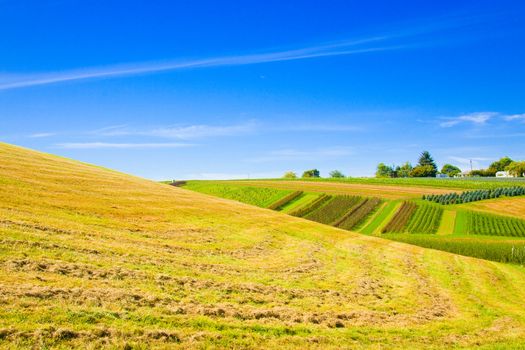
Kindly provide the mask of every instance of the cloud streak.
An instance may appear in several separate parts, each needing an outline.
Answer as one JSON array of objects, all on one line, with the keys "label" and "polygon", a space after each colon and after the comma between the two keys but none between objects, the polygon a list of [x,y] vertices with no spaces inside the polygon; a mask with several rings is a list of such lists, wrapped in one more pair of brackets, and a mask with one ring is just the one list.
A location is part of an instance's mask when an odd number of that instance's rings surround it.
[{"label": "cloud streak", "polygon": [[182,148],[194,146],[192,144],[178,143],[119,143],[97,142],[79,142],[77,143],[60,143],[55,145],[56,147],[64,149],[148,149],[171,148]]},{"label": "cloud streak", "polygon": [[147,74],[188,69],[206,68],[228,66],[237,66],[307,59],[334,56],[350,55],[383,51],[400,49],[406,46],[384,44],[372,47],[358,47],[375,43],[384,42],[389,37],[381,36],[364,39],[343,41],[336,43],[319,45],[292,50],[276,51],[264,53],[220,57],[182,61],[158,62],[111,66],[40,74],[14,75],[5,76],[0,82],[0,90],[5,90],[64,82],[103,78],[108,78]]},{"label": "cloud streak", "polygon": [[227,125],[209,125],[203,124],[176,126],[166,126],[153,128],[144,130],[145,129],[138,130],[132,129],[125,126],[120,126],[110,127],[94,131],[93,134],[100,136],[146,136],[162,138],[172,138],[185,140],[202,138],[226,136],[232,136],[250,133],[256,129],[256,122],[248,122],[250,123]]},{"label": "cloud streak", "polygon": [[525,113],[509,115],[498,112],[477,112],[450,118],[443,118],[439,125],[444,128],[449,128],[461,124],[465,123],[469,123],[474,125],[481,126],[487,124],[487,122],[496,118],[506,121],[518,121],[525,122]]},{"label": "cloud streak", "polygon": [[470,123],[476,125],[483,125],[487,123],[491,119],[499,114],[495,112],[479,112],[459,116],[452,118],[447,118],[447,120],[441,122],[439,126],[446,128],[452,127],[459,124],[466,123]]}]

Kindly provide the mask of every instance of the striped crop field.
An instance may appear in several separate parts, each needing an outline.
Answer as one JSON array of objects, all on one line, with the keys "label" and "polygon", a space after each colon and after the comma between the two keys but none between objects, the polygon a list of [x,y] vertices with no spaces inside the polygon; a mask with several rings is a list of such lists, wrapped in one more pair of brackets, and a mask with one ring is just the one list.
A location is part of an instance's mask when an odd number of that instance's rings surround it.
[{"label": "striped crop field", "polygon": [[378,207],[378,212],[374,215],[368,223],[361,231],[362,233],[370,235],[380,233],[382,229],[381,225],[385,225],[389,221],[389,217],[393,215],[397,207],[400,203],[396,201],[390,201],[384,203],[379,209]]},{"label": "striped crop field", "polygon": [[382,233],[399,233],[404,232],[406,227],[417,208],[417,205],[413,202],[405,201],[401,206],[393,217],[387,225],[382,229]]},{"label": "striped crop field", "polygon": [[461,215],[464,222],[466,234],[480,235],[499,236],[521,237],[525,237],[525,220],[476,212],[465,212]]},{"label": "striped crop field", "polygon": [[306,219],[322,223],[331,225],[332,224],[348,212],[352,207],[356,206],[359,202],[363,201],[362,198],[354,196],[333,196],[330,200],[320,207],[304,216],[302,216]]},{"label": "striped crop field", "polygon": [[308,205],[315,200],[321,195],[317,193],[303,193],[302,195],[289,202],[281,208],[280,209],[281,212],[286,214],[304,207],[304,206]]},{"label": "striped crop field", "polygon": [[412,217],[408,223],[407,228],[408,233],[417,233],[432,234],[436,233],[440,225],[443,213],[443,209],[435,205],[431,205],[421,204],[423,205],[418,205],[417,209]]},{"label": "striped crop field", "polygon": [[303,217],[314,211],[325,204],[327,202],[333,197],[327,194],[323,194],[319,196],[314,200],[310,202],[306,205],[300,207],[293,211],[289,212],[289,214],[295,216],[299,217]]},{"label": "striped crop field", "polygon": [[381,202],[380,198],[366,198],[353,208],[334,225],[338,227],[347,230],[351,230],[358,227],[359,225],[363,224],[366,219],[377,209]]}]

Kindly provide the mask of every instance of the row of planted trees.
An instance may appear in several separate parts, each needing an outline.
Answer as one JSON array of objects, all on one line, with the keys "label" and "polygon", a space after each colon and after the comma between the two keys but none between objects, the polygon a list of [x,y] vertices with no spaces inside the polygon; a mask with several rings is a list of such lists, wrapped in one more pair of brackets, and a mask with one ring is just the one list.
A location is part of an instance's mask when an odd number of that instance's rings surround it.
[{"label": "row of planted trees", "polygon": [[493,189],[481,190],[467,191],[460,193],[452,193],[439,195],[435,194],[428,195],[424,195],[422,199],[425,200],[445,205],[466,203],[488,199],[497,198],[504,196],[509,197],[525,195],[525,187],[517,186],[511,187],[502,187]]}]

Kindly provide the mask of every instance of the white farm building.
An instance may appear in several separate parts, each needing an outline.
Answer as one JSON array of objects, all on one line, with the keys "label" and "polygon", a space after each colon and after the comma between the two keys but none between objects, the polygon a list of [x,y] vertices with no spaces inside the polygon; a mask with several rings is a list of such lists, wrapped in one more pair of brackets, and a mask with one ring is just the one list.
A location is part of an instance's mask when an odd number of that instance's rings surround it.
[{"label": "white farm building", "polygon": [[515,177],[515,176],[511,174],[507,171],[498,171],[495,176],[498,178],[504,178]]}]

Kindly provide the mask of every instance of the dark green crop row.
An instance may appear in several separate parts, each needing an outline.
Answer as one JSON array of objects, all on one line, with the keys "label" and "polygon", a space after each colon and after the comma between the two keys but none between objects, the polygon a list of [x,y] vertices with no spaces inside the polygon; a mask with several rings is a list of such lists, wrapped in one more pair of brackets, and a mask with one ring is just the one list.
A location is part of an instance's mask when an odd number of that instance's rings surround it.
[{"label": "dark green crop row", "polygon": [[299,217],[303,217],[320,207],[332,198],[332,196],[324,194],[322,194],[317,198],[310,203],[291,212],[290,215],[296,216]]},{"label": "dark green crop row", "polygon": [[512,187],[502,187],[491,189],[487,189],[471,191],[466,191],[459,194],[457,193],[453,193],[438,195],[425,195],[421,198],[424,200],[430,201],[445,205],[452,204],[458,204],[489,199],[498,198],[502,196],[511,197],[525,195],[525,187],[517,186]]},{"label": "dark green crop row", "polygon": [[303,191],[296,191],[289,194],[273,203],[269,206],[268,205],[268,209],[277,210],[278,210],[282,207],[287,204],[291,201],[297,198],[303,194]]},{"label": "dark green crop row", "polygon": [[466,218],[466,226],[468,234],[485,235],[508,236],[521,237],[525,237],[525,220],[523,220],[516,218],[505,217],[473,212],[465,212]]},{"label": "dark green crop row", "polygon": [[413,202],[405,201],[401,206],[389,223],[383,228],[382,233],[404,232],[407,225],[412,216],[417,209],[417,205]]},{"label": "dark green crop row", "polygon": [[329,201],[324,204],[317,209],[304,216],[304,218],[314,221],[326,224],[332,224],[338,219],[347,213],[352,207],[356,206],[359,202],[363,201],[361,197],[353,196],[349,196],[343,195],[341,196],[335,196]]},{"label": "dark green crop row", "polygon": [[435,205],[419,205],[415,213],[410,220],[406,228],[407,232],[412,233],[416,233],[432,234],[436,233],[440,225],[443,212],[443,209]]},{"label": "dark green crop row", "polygon": [[340,219],[333,225],[343,229],[350,230],[360,225],[369,217],[371,213],[375,211],[381,202],[380,198],[368,198],[358,203],[360,204],[353,208],[345,215]]}]

